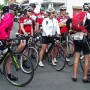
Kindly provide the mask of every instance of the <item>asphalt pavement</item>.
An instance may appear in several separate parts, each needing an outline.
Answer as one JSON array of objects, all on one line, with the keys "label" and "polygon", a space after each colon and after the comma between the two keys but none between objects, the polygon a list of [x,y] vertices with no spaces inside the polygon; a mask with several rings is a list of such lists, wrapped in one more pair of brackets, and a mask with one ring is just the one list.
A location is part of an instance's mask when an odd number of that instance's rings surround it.
[{"label": "asphalt pavement", "polygon": [[[45,67],[41,68],[42,67],[38,67],[35,72],[34,77],[30,84],[29,84],[26,86],[22,87],[18,87],[14,86],[8,82],[4,76],[5,75],[1,75],[0,73],[0,90],[90,90],[90,83],[86,84],[82,82],[83,76],[83,72],[80,67],[79,65],[78,72],[78,78],[77,82],[73,82],[71,78],[72,78],[73,74],[73,68],[67,65],[65,67],[61,72],[54,70],[51,65],[48,65],[50,64],[46,61],[48,60],[44,61]],[[14,25],[11,35],[11,37],[14,37],[15,36],[15,32],[19,31],[18,30],[19,25],[16,23],[14,23]]]}]

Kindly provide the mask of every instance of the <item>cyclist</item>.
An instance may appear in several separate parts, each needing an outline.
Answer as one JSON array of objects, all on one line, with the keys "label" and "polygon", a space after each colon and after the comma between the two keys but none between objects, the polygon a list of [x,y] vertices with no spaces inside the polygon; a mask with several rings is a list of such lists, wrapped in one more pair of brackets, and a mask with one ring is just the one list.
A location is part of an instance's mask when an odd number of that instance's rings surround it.
[{"label": "cyclist", "polygon": [[34,11],[36,7],[36,4],[34,3],[30,3],[29,7],[30,5],[33,9],[33,13],[32,16],[29,16],[32,18],[33,22],[33,29],[35,32],[36,28],[36,21],[37,15]]},{"label": "cyclist", "polygon": [[[53,8],[49,8],[47,11],[48,17],[43,20],[42,25],[42,31],[43,29],[42,38],[42,46],[39,57],[40,57],[39,66],[43,67],[44,65],[42,61],[44,54],[44,53],[46,50],[48,44],[51,43],[53,44],[54,43],[52,39],[51,38],[54,34],[55,36],[56,31],[58,35],[59,33],[60,35],[60,31],[57,19],[55,19],[55,9]],[[55,65],[57,64],[55,63],[53,57],[52,60],[52,64]]]},{"label": "cyclist", "polygon": [[36,25],[36,31],[37,33],[38,29],[39,31],[42,26],[42,22],[43,20],[46,16],[44,12],[44,10],[41,6],[40,11],[41,12],[37,14]]},{"label": "cyclist", "polygon": [[[3,12],[2,13],[1,21],[0,26],[0,40],[5,40],[3,41],[7,40],[8,37],[9,39],[11,31],[13,26],[14,14],[10,13],[9,10],[9,6],[4,6],[2,9]],[[8,78],[12,80],[16,81],[18,78],[12,75],[10,71],[10,59],[8,55],[7,57],[7,62],[6,66],[7,70]],[[3,43],[1,47],[0,45],[0,49],[3,50],[5,49],[5,45],[10,43],[7,42],[5,43]]]},{"label": "cyclist", "polygon": [[[87,34],[88,32],[87,27],[85,31],[84,29],[83,35],[87,40],[87,42],[83,39],[81,40],[74,40],[75,48],[75,56],[73,68],[73,72],[74,74],[72,79],[75,83],[77,80],[77,73],[78,63],[80,59],[79,60],[81,51],[83,52],[84,56],[84,62],[85,60],[84,65],[84,72],[83,83],[90,83],[90,78],[88,78],[88,68],[89,56],[90,52],[88,44],[86,43],[89,42],[87,38],[88,37]],[[90,21],[90,18],[89,19],[87,13],[88,15],[88,11],[90,11],[90,8],[89,3],[84,3],[83,8],[84,8],[84,12],[85,10],[87,14],[85,16],[84,21],[83,19],[84,22],[83,23],[86,27],[85,23],[87,20],[86,21],[87,17]],[[79,32],[80,34],[83,30],[80,32]],[[90,31],[90,26],[89,29]],[[90,16],[90,12],[89,15]],[[80,38],[80,35],[79,36]]]},{"label": "cyclist", "polygon": [[58,19],[59,24],[60,28],[60,31],[62,35],[69,32],[68,31],[68,30],[66,26],[66,22],[70,17],[66,15],[66,9],[68,9],[64,6],[60,6],[59,10],[60,8],[60,17]]},{"label": "cyclist", "polygon": [[[25,7],[24,11],[24,15],[21,16],[19,20],[19,31],[17,31],[21,34],[23,34],[27,36],[29,34],[33,36],[33,22],[32,18],[29,17],[32,16],[33,10],[31,6],[27,6],[29,7]],[[24,48],[26,45],[26,41],[22,40],[18,47],[18,52],[21,52]],[[30,68],[29,67],[27,63],[23,63],[23,64],[26,68]],[[25,60],[24,62],[26,62]]]},{"label": "cyclist", "polygon": [[29,17],[32,16],[33,11],[32,7],[29,6],[25,8],[24,11],[24,15],[22,15],[19,19],[19,33],[27,35],[28,34],[34,35],[33,34],[33,30],[32,26],[33,28],[32,23],[32,18]]},{"label": "cyclist", "polygon": [[[68,32],[68,29],[66,25],[66,21],[71,17],[67,16],[66,10],[67,10],[66,6],[62,5],[64,6],[60,6],[59,8],[60,12],[60,16],[57,18],[59,23],[60,31],[62,36],[61,40],[63,44],[65,51],[67,51],[66,48],[66,43],[65,45],[66,41],[66,36]],[[70,60],[66,58],[66,61],[68,61]]]}]

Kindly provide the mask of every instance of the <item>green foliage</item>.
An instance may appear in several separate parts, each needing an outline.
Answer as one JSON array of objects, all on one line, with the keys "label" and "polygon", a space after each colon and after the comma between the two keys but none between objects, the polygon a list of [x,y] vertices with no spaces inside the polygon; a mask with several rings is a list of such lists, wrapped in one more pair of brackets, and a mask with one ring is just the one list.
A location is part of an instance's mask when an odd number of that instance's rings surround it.
[{"label": "green foliage", "polygon": [[0,4],[0,12],[2,9],[3,6],[5,6]]},{"label": "green foliage", "polygon": [[4,3],[7,4],[8,2],[8,0],[4,0]]}]

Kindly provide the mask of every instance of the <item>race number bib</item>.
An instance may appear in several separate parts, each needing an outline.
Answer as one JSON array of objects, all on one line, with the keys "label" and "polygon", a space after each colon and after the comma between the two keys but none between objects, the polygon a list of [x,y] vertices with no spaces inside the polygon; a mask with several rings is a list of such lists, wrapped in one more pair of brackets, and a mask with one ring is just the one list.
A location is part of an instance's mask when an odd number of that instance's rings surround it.
[{"label": "race number bib", "polygon": [[80,32],[79,32],[75,34],[74,35],[74,40],[83,40],[84,33]]}]

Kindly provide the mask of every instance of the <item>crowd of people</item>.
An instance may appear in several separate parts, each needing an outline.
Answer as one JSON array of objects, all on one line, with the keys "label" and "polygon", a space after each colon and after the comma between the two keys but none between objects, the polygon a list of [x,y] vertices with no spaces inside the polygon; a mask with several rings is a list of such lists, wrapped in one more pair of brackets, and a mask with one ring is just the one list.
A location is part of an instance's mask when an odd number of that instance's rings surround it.
[{"label": "crowd of people", "polygon": [[[40,13],[36,14],[35,12],[34,14],[34,10],[36,6],[36,5],[32,3],[28,6],[25,7],[22,14],[18,20],[19,24],[19,28],[18,33],[26,35],[31,34],[33,36],[35,32],[39,32],[41,30],[40,28],[42,27],[42,45],[41,50],[39,54],[39,65],[40,67],[44,67],[43,60],[42,62],[44,54],[48,45],[52,42],[53,45],[54,41],[50,38],[57,33],[57,35],[61,35],[63,36],[62,40],[65,40],[64,34],[69,32],[69,29],[75,30],[71,27],[72,21],[72,19],[68,16],[66,12],[67,8],[64,6],[60,6],[59,11],[60,9],[60,14],[59,12],[58,16],[54,8],[48,8],[45,15],[44,10],[43,8],[40,8]],[[75,50],[75,56],[73,68],[73,77],[72,79],[75,83],[77,80],[77,74],[78,64],[80,56],[81,51],[83,52],[85,61],[84,66],[84,73],[83,82],[86,83],[90,82],[90,78],[89,80],[87,73],[88,75],[88,67],[89,57],[90,51],[88,46],[86,42],[82,39],[83,40],[74,40]],[[16,10],[12,11],[9,10],[9,6],[5,6],[1,9],[3,10],[0,22],[0,40],[5,40],[10,37],[10,34],[13,26],[14,18],[15,14],[16,16]],[[86,2],[83,6],[83,10],[86,14],[85,13],[85,17],[82,23],[83,23],[83,26],[85,26],[85,30],[87,31],[83,32],[82,30],[78,32],[80,33],[82,32],[84,37],[86,38],[89,43],[89,39],[88,39],[90,31],[90,5],[87,3]],[[15,76],[11,75],[10,70],[10,63],[9,56],[7,62],[7,67],[8,77],[13,80],[17,80],[17,78]],[[18,52],[21,52],[25,46],[26,44],[26,42],[25,41],[21,41],[17,48]],[[56,65],[57,60],[56,59],[55,55],[53,55],[52,58],[52,65]],[[2,46],[0,46],[0,50],[3,50],[4,48],[4,44],[2,48]],[[67,21],[70,20],[69,24],[67,25]],[[26,64],[25,66],[27,66]],[[69,28],[68,26],[69,25]]]}]

